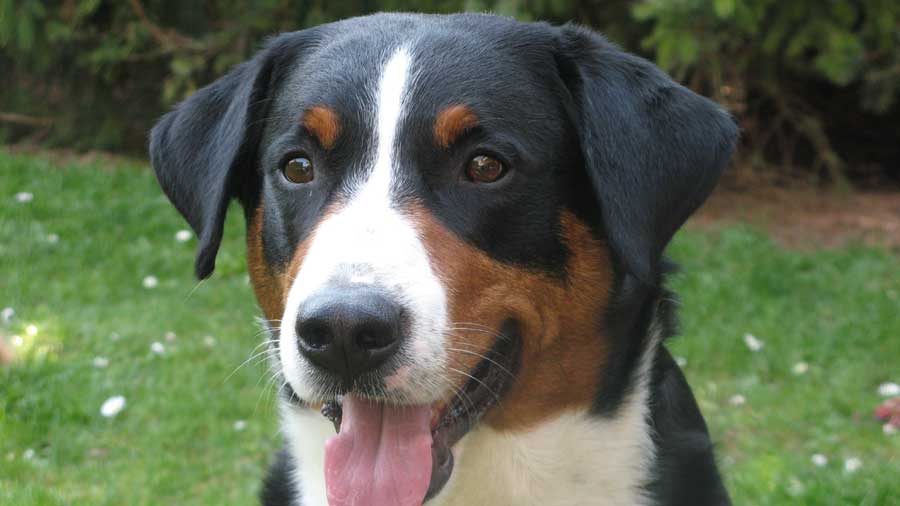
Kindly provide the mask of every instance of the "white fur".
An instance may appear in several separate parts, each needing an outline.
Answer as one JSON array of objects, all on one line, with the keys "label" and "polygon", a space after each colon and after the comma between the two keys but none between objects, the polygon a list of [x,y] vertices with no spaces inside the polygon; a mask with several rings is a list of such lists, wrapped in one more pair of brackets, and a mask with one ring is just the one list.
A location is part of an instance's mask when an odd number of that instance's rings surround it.
[{"label": "white fur", "polygon": [[285,378],[301,398],[308,400],[321,399],[323,394],[311,379],[312,368],[299,353],[295,325],[298,309],[305,300],[328,283],[372,284],[392,294],[412,318],[410,333],[400,352],[401,361],[410,366],[407,383],[396,385],[392,392],[400,400],[411,403],[432,403],[442,395],[446,386],[437,381],[446,359],[443,338],[446,321],[446,298],[444,288],[432,270],[427,252],[416,231],[407,218],[395,209],[394,192],[397,183],[396,132],[403,115],[404,100],[411,82],[411,55],[402,47],[390,55],[382,70],[378,86],[373,120],[377,142],[370,159],[373,165],[362,179],[351,184],[349,202],[339,212],[323,221],[316,229],[307,253],[289,292],[280,338],[280,357]]},{"label": "white fur", "polygon": [[647,428],[635,406],[627,406],[619,416],[609,420],[590,416],[582,412],[565,413],[527,432],[503,433],[485,427],[475,430],[464,439],[455,450],[457,465],[446,488],[428,504],[436,506],[490,505],[503,506],[603,506],[607,505],[638,506],[648,503],[640,488],[646,481],[646,467],[652,454]]},{"label": "white fur", "polygon": [[296,506],[328,506],[325,479],[324,459],[325,441],[335,435],[333,424],[320,413],[312,409],[294,406],[282,401],[280,402],[282,425],[282,430],[287,443],[287,448],[297,465],[294,469],[293,480],[302,493]]}]

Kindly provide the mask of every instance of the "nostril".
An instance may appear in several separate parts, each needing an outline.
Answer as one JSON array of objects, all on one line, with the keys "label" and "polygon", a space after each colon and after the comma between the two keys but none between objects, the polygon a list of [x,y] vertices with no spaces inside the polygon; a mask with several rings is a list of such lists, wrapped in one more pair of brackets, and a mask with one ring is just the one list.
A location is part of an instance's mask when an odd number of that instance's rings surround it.
[{"label": "nostril", "polygon": [[354,338],[355,344],[359,349],[367,351],[377,351],[391,346],[397,339],[396,331],[389,325],[380,325],[370,322],[357,330]]},{"label": "nostril", "polygon": [[310,348],[318,350],[324,348],[333,340],[329,326],[324,322],[313,320],[308,320],[299,324],[297,330],[297,334],[299,338],[304,344]]}]

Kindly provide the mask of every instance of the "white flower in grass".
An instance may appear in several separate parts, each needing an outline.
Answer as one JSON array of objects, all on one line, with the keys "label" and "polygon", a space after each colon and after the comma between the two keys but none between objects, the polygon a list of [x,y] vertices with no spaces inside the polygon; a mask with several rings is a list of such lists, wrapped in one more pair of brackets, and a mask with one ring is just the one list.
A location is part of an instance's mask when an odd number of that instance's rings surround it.
[{"label": "white flower in grass", "polygon": [[882,426],[883,433],[886,435],[893,435],[897,433],[898,432],[898,428],[894,425],[891,423],[887,423]]},{"label": "white flower in grass", "polygon": [[34,197],[33,193],[29,192],[20,192],[15,195],[16,201],[22,203],[27,203],[33,201]]},{"label": "white flower in grass", "polygon": [[14,346],[19,347],[23,345],[24,344],[24,340],[21,336],[17,335],[13,335],[11,338],[11,342]]},{"label": "white flower in grass", "polygon": [[109,365],[109,361],[108,358],[102,356],[98,356],[93,359],[92,363],[94,367],[100,369],[105,368]]},{"label": "white flower in grass", "polygon": [[164,339],[168,342],[173,342],[176,340],[177,336],[173,331],[167,331],[164,335]]},{"label": "white flower in grass", "polygon": [[38,333],[38,329],[35,325],[31,324],[26,326],[25,330],[26,334],[30,337],[35,337]]},{"label": "white flower in grass", "polygon": [[764,343],[753,335],[748,333],[744,335],[743,339],[746,345],[751,351],[756,352],[760,351],[764,347]]},{"label": "white flower in grass", "polygon": [[891,397],[900,395],[900,387],[897,383],[891,382],[886,382],[879,385],[878,390],[879,395],[887,397]]},{"label": "white flower in grass", "polygon": [[100,412],[103,417],[110,418],[117,416],[126,406],[126,401],[124,397],[119,395],[108,398],[103,404],[100,409]]},{"label": "white flower in grass", "polygon": [[143,287],[149,289],[155,288],[159,282],[158,278],[152,275],[150,275],[143,278],[142,283]]},{"label": "white flower in grass", "polygon": [[828,459],[825,455],[821,454],[814,454],[811,458],[811,462],[818,467],[825,467],[828,463]]},{"label": "white flower in grass", "polygon": [[801,361],[794,364],[792,368],[793,375],[802,375],[808,372],[810,366],[805,362]]},{"label": "white flower in grass", "polygon": [[859,458],[855,457],[850,457],[852,458],[847,458],[844,462],[844,471],[847,473],[854,473],[859,470],[862,466],[862,462]]},{"label": "white flower in grass", "polygon": [[59,235],[58,235],[54,233],[49,233],[46,238],[47,242],[51,244],[55,244],[59,242]]},{"label": "white flower in grass", "polygon": [[244,420],[237,420],[236,422],[235,420],[233,427],[235,431],[242,431],[246,429],[247,427],[247,422]]},{"label": "white flower in grass", "polygon": [[0,319],[2,319],[3,323],[10,323],[15,317],[15,310],[11,307],[5,307],[0,313]]},{"label": "white flower in grass", "polygon": [[792,496],[799,496],[805,494],[805,487],[803,483],[799,479],[795,477],[790,477],[787,489],[788,493]]},{"label": "white flower in grass", "polygon": [[165,353],[165,347],[163,343],[156,341],[151,344],[150,348],[151,352],[157,355],[161,355]]},{"label": "white flower in grass", "polygon": [[23,452],[22,457],[26,460],[32,460],[35,456],[35,452],[33,449],[29,448]]},{"label": "white flower in grass", "polygon": [[208,335],[203,338],[203,343],[205,347],[211,348],[215,346],[216,344],[216,340],[213,336],[209,335]]},{"label": "white flower in grass", "polygon": [[88,457],[97,459],[98,458],[103,458],[108,454],[108,450],[105,448],[90,448],[87,453]]},{"label": "white flower in grass", "polygon": [[109,335],[109,339],[114,342],[119,340],[121,337],[118,333],[114,332]]},{"label": "white flower in grass", "polygon": [[746,403],[746,399],[743,395],[737,394],[732,396],[729,399],[729,403],[734,406],[741,406],[745,404]]},{"label": "white flower in grass", "polygon": [[681,356],[677,356],[674,358],[676,363],[679,367],[685,367],[688,363],[688,362],[687,358]]},{"label": "white flower in grass", "polygon": [[189,241],[192,237],[191,231],[186,229],[182,229],[177,232],[174,237],[177,242],[182,243]]}]

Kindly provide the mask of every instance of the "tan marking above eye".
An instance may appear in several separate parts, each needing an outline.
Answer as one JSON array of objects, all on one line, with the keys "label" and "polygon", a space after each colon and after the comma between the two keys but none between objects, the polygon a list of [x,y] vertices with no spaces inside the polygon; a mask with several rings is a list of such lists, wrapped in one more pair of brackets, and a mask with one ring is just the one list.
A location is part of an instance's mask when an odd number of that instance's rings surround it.
[{"label": "tan marking above eye", "polygon": [[449,106],[442,110],[437,116],[435,120],[433,133],[436,141],[439,146],[443,148],[447,148],[460,137],[459,136],[478,125],[478,117],[470,108],[464,105],[458,104]]},{"label": "tan marking above eye", "polygon": [[303,114],[302,121],[303,126],[314,136],[315,136],[323,148],[327,149],[331,149],[334,145],[341,131],[341,126],[338,115],[331,108],[321,105],[317,105],[309,109]]}]

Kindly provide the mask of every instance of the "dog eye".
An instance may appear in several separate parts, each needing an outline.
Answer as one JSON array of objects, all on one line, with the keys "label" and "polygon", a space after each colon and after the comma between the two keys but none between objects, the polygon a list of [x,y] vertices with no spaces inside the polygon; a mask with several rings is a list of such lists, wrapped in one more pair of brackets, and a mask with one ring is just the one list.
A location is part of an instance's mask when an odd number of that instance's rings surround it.
[{"label": "dog eye", "polygon": [[307,157],[301,156],[289,159],[282,168],[282,172],[285,178],[292,183],[301,184],[308,183],[312,181],[314,177],[313,164]]},{"label": "dog eye", "polygon": [[466,169],[466,175],[472,182],[481,183],[492,183],[502,178],[506,174],[506,169],[502,162],[492,157],[484,155],[479,155],[472,158],[468,163]]}]

